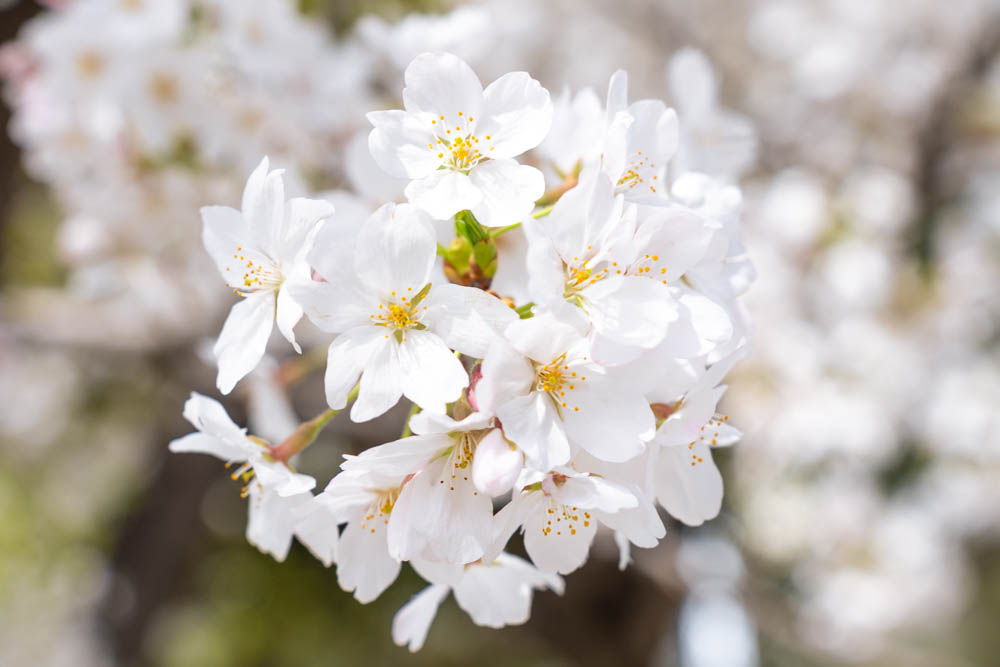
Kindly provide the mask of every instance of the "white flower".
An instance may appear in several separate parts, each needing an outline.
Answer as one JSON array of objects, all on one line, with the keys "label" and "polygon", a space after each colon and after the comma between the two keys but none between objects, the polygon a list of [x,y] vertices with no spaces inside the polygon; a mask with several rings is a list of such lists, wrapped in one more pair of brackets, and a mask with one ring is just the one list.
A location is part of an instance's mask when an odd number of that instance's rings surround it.
[{"label": "white flower", "polygon": [[538,148],[538,152],[551,161],[554,168],[564,177],[572,173],[580,165],[598,161],[603,151],[606,131],[605,122],[605,113],[600,99],[592,88],[584,88],[571,97],[568,89],[563,91],[555,101],[552,126],[544,141]]},{"label": "white flower", "polygon": [[704,55],[695,49],[687,48],[677,52],[667,65],[667,80],[673,102],[677,105],[682,123],[679,148],[675,161],[675,170],[678,174],[688,171],[702,172],[726,180],[733,180],[754,163],[756,158],[757,140],[753,125],[746,116],[721,108],[718,102],[718,85],[713,69]]},{"label": "white flower", "polygon": [[310,518],[302,519],[302,513],[314,501],[314,496],[308,491],[288,496],[282,496],[275,489],[258,484],[250,483],[247,492],[249,513],[246,534],[247,540],[261,551],[270,555],[280,562],[285,560],[290,549],[293,536],[297,538],[311,553],[328,566],[336,559],[336,530],[325,530],[329,524],[317,524]]},{"label": "white flower", "polygon": [[245,299],[233,307],[224,325],[214,349],[219,364],[218,387],[223,394],[229,393],[238,381],[255,368],[262,358],[274,324],[297,351],[301,351],[294,337],[293,328],[302,316],[302,308],[290,295],[288,285],[309,281],[311,272],[306,257],[322,221],[334,212],[332,205],[324,201],[296,198],[285,201],[281,171],[268,171],[268,159],[264,158],[249,178],[244,191],[241,211],[222,206],[202,207],[204,245],[230,287]]},{"label": "white flower", "polygon": [[676,151],[678,143],[678,122],[676,113],[659,100],[643,100],[627,105],[627,74],[620,69],[612,76],[609,87],[606,113],[607,131],[603,155],[602,168],[615,185],[615,192],[623,194],[630,201],[655,204],[664,202],[670,190],[667,180],[667,166]]},{"label": "white flower", "polygon": [[367,603],[378,597],[397,577],[401,567],[399,560],[389,555],[386,540],[388,520],[399,492],[399,487],[405,475],[395,475],[385,471],[352,470],[342,472],[333,478],[323,492],[316,497],[316,504],[322,506],[324,511],[315,513],[321,518],[325,518],[331,525],[331,530],[336,534],[338,524],[347,523],[337,543],[337,581],[345,591],[353,592],[358,602]]},{"label": "white flower", "polygon": [[494,549],[501,549],[518,526],[523,526],[525,548],[536,566],[545,571],[566,574],[578,568],[586,561],[599,522],[619,511],[638,507],[638,499],[625,487],[615,482],[585,473],[577,473],[569,468],[560,468],[543,476],[538,481],[524,487],[496,516],[494,531]]},{"label": "white flower", "polygon": [[447,51],[459,54],[467,61],[473,61],[491,48],[496,38],[496,33],[491,10],[483,5],[462,5],[444,14],[429,14],[409,13],[397,23],[391,24],[373,14],[362,16],[358,21],[354,31],[373,52],[383,54],[399,73],[418,55],[427,51]]},{"label": "white flower", "polygon": [[528,215],[544,190],[544,178],[537,169],[520,164],[513,158],[538,145],[549,130],[552,113],[550,94],[525,72],[507,73],[484,89],[472,69],[458,57],[448,53],[419,55],[405,70],[404,110],[378,111],[367,114],[374,127],[368,141],[374,159],[391,175],[413,179],[406,189],[408,200],[436,219],[445,219],[468,208],[484,226],[501,226],[517,222]]},{"label": "white flower", "polygon": [[305,543],[310,542],[308,533],[299,534],[296,524],[298,519],[295,511],[312,500],[310,492],[316,483],[312,477],[294,472],[285,464],[271,459],[264,444],[247,436],[245,431],[232,422],[222,405],[218,401],[193,392],[184,407],[184,416],[198,431],[174,440],[169,445],[170,451],[177,453],[189,452],[210,454],[226,461],[228,465],[241,464],[230,476],[235,480],[242,480],[245,485],[243,494],[250,497],[247,533],[248,540],[280,561],[286,558],[293,534]]},{"label": "white flower", "polygon": [[678,401],[656,404],[661,414],[666,416],[649,445],[654,489],[657,500],[673,516],[688,525],[698,525],[716,516],[720,510],[723,496],[723,479],[712,459],[711,448],[732,445],[740,439],[741,433],[727,423],[729,418],[716,415],[716,407],[726,389],[720,382],[736,361],[743,357],[747,348],[742,348],[709,367]]},{"label": "white flower", "polygon": [[545,219],[526,226],[535,238],[528,252],[529,287],[534,301],[550,308],[564,320],[593,324],[595,356],[601,363],[620,364],[659,344],[683,316],[676,289],[671,288],[705,253],[715,228],[694,212],[677,206],[641,207],[625,203],[622,195],[614,196],[610,180],[604,173],[590,169],[581,174],[580,184],[565,194]]},{"label": "white flower", "polygon": [[411,419],[411,426],[417,435],[369,449],[355,457],[349,457],[341,467],[346,471],[371,471],[375,473],[404,475],[406,479],[392,507],[387,536],[389,555],[401,560],[420,558],[455,564],[467,563],[482,557],[490,542],[492,522],[492,502],[490,496],[479,492],[472,482],[473,462],[480,438],[490,429],[491,417],[475,412],[459,422],[443,415],[423,412]]},{"label": "white flower", "polygon": [[416,595],[396,613],[392,625],[392,637],[397,646],[407,645],[410,651],[417,652],[422,647],[440,604],[449,592],[453,592],[458,605],[467,612],[477,625],[495,628],[525,623],[528,619],[534,589],[550,589],[561,595],[564,588],[563,579],[557,575],[540,571],[522,559],[502,552],[490,563],[477,562],[464,566],[445,566],[419,561],[411,562],[415,570],[433,584]]},{"label": "white flower", "polygon": [[510,324],[504,332],[508,342],[499,339],[489,350],[482,364],[482,378],[476,386],[476,397],[481,410],[494,412],[501,422],[504,435],[521,448],[529,465],[539,471],[569,462],[574,448],[583,448],[598,458],[610,461],[625,461],[643,452],[643,440],[651,437],[655,426],[652,412],[641,393],[591,360],[588,343],[575,329],[548,314]]},{"label": "white flower", "polygon": [[518,316],[498,299],[480,290],[449,284],[430,285],[436,254],[436,238],[426,218],[414,206],[387,204],[374,213],[364,225],[355,243],[352,265],[319,267],[327,281],[293,286],[295,297],[306,305],[308,316],[323,330],[341,333],[330,345],[326,376],[326,393],[330,408],[343,409],[350,391],[360,379],[360,391],[350,417],[359,422],[377,417],[396,404],[403,394],[426,410],[442,413],[447,403],[457,400],[469,380],[466,371],[451,349],[481,358],[499,329]]}]

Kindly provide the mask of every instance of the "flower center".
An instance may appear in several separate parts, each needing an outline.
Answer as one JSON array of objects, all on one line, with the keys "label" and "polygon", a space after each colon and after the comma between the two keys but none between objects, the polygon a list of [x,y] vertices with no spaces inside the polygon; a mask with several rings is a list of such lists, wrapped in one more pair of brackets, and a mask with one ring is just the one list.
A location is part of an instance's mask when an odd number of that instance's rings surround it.
[{"label": "flower center", "polygon": [[660,263],[660,256],[657,254],[652,254],[646,253],[639,259],[629,267],[628,275],[643,277],[659,280],[664,284],[668,284],[668,269]]},{"label": "flower center", "polygon": [[[455,485],[461,475],[463,481],[467,482],[471,473],[469,468],[472,463],[479,440],[484,431],[462,432],[455,440],[455,444],[445,454],[448,459],[442,471],[442,476],[439,480],[439,485],[447,483],[450,491],[455,491]],[[472,495],[477,496],[479,492],[474,490]]]},{"label": "flower center", "polygon": [[[413,296],[397,295],[396,291],[390,291],[390,300],[378,304],[376,311],[369,315],[370,319],[374,325],[383,327],[392,330],[398,341],[402,342],[405,338],[404,332],[409,329],[422,330],[426,328],[420,321],[421,314],[428,309],[420,304],[429,292],[431,286],[429,282]],[[406,293],[412,293],[412,288],[407,288]],[[398,302],[391,301],[398,298]]]},{"label": "flower center", "polygon": [[233,261],[236,267],[226,266],[227,285],[232,288],[236,294],[244,297],[260,292],[277,290],[284,281],[284,277],[280,270],[272,264],[270,260],[260,253],[239,246],[233,254]]},{"label": "flower center", "polygon": [[383,525],[387,525],[391,513],[399,493],[399,489],[393,489],[379,493],[375,499],[368,507],[360,527],[362,531],[366,530],[373,535],[376,531],[377,521],[381,520]]},{"label": "flower center", "polygon": [[496,148],[491,144],[492,136],[487,134],[483,142],[475,133],[474,117],[466,116],[461,110],[453,121],[441,115],[431,121],[436,142],[428,144],[428,149],[437,150],[437,156],[442,162],[441,168],[467,173],[482,161],[489,159],[482,151],[491,151]]},{"label": "flower center", "polygon": [[570,535],[576,535],[576,526],[582,521],[583,527],[589,527],[591,516],[589,512],[581,512],[578,507],[562,505],[550,499],[549,506],[546,510],[547,516],[546,524],[541,531],[543,536],[548,536],[554,531],[557,536],[561,536],[564,531]]},{"label": "flower center", "polygon": [[[570,407],[566,400],[566,392],[576,389],[578,385],[586,380],[586,376],[579,376],[566,362],[566,353],[544,365],[536,365],[536,375],[535,390],[547,393],[555,403],[561,414],[561,409]],[[573,412],[579,412],[579,406],[573,406]]]},{"label": "flower center", "polygon": [[[249,487],[255,477],[255,472],[251,462],[244,462],[242,465],[230,474],[230,478],[234,481],[241,481],[243,485],[240,494],[240,498],[246,498],[249,492]],[[224,467],[231,468],[231,463],[227,462]]]},{"label": "flower center", "polygon": [[93,78],[101,74],[105,66],[104,58],[98,53],[94,51],[84,51],[79,54],[76,59],[76,66],[79,73],[85,78]]},{"label": "flower center", "polygon": [[[610,268],[605,261],[603,268],[597,268],[601,262],[601,258],[592,256],[581,261],[581,257],[573,257],[571,262],[564,262],[564,269],[566,277],[564,288],[564,298],[579,305],[583,305],[579,294],[586,288],[607,277]],[[588,246],[587,250],[592,252],[592,246]]]},{"label": "flower center", "polygon": [[652,193],[657,193],[656,182],[658,180],[658,175],[655,170],[657,166],[649,160],[648,156],[643,156],[642,151],[636,151],[635,156],[629,164],[616,184],[616,194],[647,184],[647,186]]}]

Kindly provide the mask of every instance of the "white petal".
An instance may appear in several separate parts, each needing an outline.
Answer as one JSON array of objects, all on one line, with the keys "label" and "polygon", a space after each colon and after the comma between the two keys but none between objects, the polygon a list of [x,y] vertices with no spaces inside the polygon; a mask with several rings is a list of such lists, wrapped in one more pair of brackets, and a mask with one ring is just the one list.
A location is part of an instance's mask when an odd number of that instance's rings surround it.
[{"label": "white petal", "polygon": [[[630,490],[638,500],[638,507],[625,509],[610,514],[598,512],[598,516],[602,523],[615,531],[616,540],[622,550],[621,539],[626,545],[630,542],[642,548],[651,548],[656,546],[658,542],[665,534],[665,528],[653,503],[636,486]],[[628,554],[623,548],[623,558],[627,558]]]},{"label": "white petal", "polygon": [[717,447],[730,446],[738,442],[742,437],[742,433],[737,429],[725,423],[715,423],[712,440],[712,445]]},{"label": "white petal", "polygon": [[528,266],[526,261],[529,245],[523,228],[517,228],[508,231],[496,239],[497,253],[497,270],[491,284],[491,290],[496,293],[512,299],[520,305],[530,301],[528,282]]},{"label": "white petal", "polygon": [[[437,458],[442,451],[453,445],[454,441],[447,434],[431,434],[406,437],[395,441],[367,449],[357,456],[348,456],[341,466],[345,471],[359,472],[364,471],[373,472],[385,477],[397,477],[401,480],[409,475],[420,471],[431,460]],[[340,475],[333,479],[340,479]]]},{"label": "white petal", "polygon": [[562,412],[566,433],[572,443],[578,445],[599,459],[612,462],[624,462],[640,454],[644,448],[643,441],[652,437],[655,427],[655,418],[643,396],[620,382],[611,382],[598,376],[581,376],[588,378],[562,398],[568,405]]},{"label": "white petal", "polygon": [[[532,238],[525,255],[524,263],[527,274],[530,299],[537,304],[552,309],[561,308],[565,301],[564,293],[567,279],[564,263],[551,240],[546,235],[538,238]],[[527,232],[530,223],[526,222],[524,226]]]},{"label": "white petal", "polygon": [[502,76],[488,86],[484,92],[482,119],[477,126],[477,137],[491,148],[489,158],[508,158],[516,156],[540,144],[548,132],[552,121],[552,107],[549,92],[525,72],[512,72]]},{"label": "white petal", "polygon": [[369,293],[362,290],[361,286],[356,280],[344,281],[336,283],[314,281],[287,283],[282,287],[281,292],[287,291],[293,300],[299,303],[312,322],[321,330],[333,333],[339,333],[352,328],[370,324],[372,312],[377,306],[375,297]]},{"label": "white petal", "polygon": [[538,470],[548,470],[553,466],[565,464],[570,459],[570,447],[555,409],[549,396],[540,392],[533,392],[526,396],[521,396],[499,406],[496,411],[497,417],[501,420],[505,436],[519,446],[524,453],[529,465]]},{"label": "white petal", "polygon": [[354,276],[353,258],[356,242],[361,229],[373,212],[370,203],[351,193],[340,191],[334,191],[323,194],[326,198],[333,202],[336,208],[332,216],[324,221],[320,226],[315,238],[312,250],[307,256],[309,264],[324,278],[332,283],[352,282],[348,279]]},{"label": "white petal", "polygon": [[249,178],[244,190],[242,204],[242,213],[247,223],[251,237],[257,247],[266,252],[273,252],[280,246],[285,210],[284,188],[281,170],[268,171],[268,159],[265,157]]},{"label": "white petal", "polygon": [[235,424],[219,401],[193,391],[183,407],[183,417],[200,431],[231,444],[243,447],[249,442],[245,436],[245,430]]},{"label": "white petal", "polygon": [[406,85],[403,91],[403,99],[407,110],[428,113],[435,117],[446,115],[446,122],[458,121],[458,112],[462,112],[464,118],[481,116],[483,97],[482,84],[470,66],[455,55],[448,53],[425,53],[416,57],[405,70],[404,77]]},{"label": "white petal", "polygon": [[376,351],[368,360],[362,371],[359,393],[350,413],[353,422],[364,422],[379,416],[394,406],[402,395],[400,364],[398,356],[398,343],[384,334],[383,342],[376,347]]},{"label": "white petal", "polygon": [[534,564],[541,570],[563,574],[571,572],[586,562],[590,546],[597,529],[597,520],[589,511],[582,508],[564,507],[551,500],[548,504],[542,506],[542,510],[534,512],[525,522],[524,531],[524,541],[525,547]]},{"label": "white petal", "polygon": [[665,342],[674,356],[681,358],[691,358],[707,354],[731,339],[733,335],[733,323],[725,309],[710,299],[691,290],[683,290],[678,298],[678,320],[671,325]]},{"label": "white petal", "polygon": [[655,279],[675,282],[703,258],[715,231],[703,217],[690,210],[675,206],[667,208],[652,208],[649,215],[644,216],[643,221],[636,233],[636,244],[645,257],[640,263],[641,267],[651,269],[645,274]]},{"label": "white petal", "polygon": [[[377,499],[377,495],[370,489],[367,483],[369,476],[363,471],[344,471],[334,477],[323,492],[315,496],[316,504],[322,507],[324,512],[330,516],[332,521],[341,524],[353,519],[359,512],[363,511]],[[337,483],[345,479],[350,480],[347,484]],[[351,482],[357,482],[355,486],[351,486]]]},{"label": "white petal", "polygon": [[686,117],[710,113],[715,106],[717,97],[717,85],[711,65],[701,52],[692,48],[686,48],[677,52],[668,63],[667,76],[672,99]]},{"label": "white petal", "polygon": [[509,325],[504,332],[514,349],[535,361],[544,364],[548,363],[558,357],[581,340],[580,334],[576,329],[553,317],[545,315],[540,315],[529,319],[516,321]]},{"label": "white petal", "polygon": [[234,254],[238,249],[249,245],[248,230],[241,212],[226,206],[205,206],[200,209],[202,221],[202,238],[204,246],[228,284],[235,284],[242,274],[244,263],[234,264]]},{"label": "white petal", "polygon": [[484,194],[465,173],[443,169],[411,181],[405,189],[406,196],[410,203],[437,219],[446,219],[460,211],[474,208],[482,201]]},{"label": "white petal", "polygon": [[338,548],[338,563],[337,572],[338,582],[343,590],[354,593],[355,598],[362,603],[368,603],[377,598],[397,577],[401,568],[400,562],[390,557],[386,545],[387,529],[384,514],[358,516],[349,522],[340,537]]},{"label": "white petal", "polygon": [[337,522],[331,513],[321,507],[310,513],[297,523],[294,530],[295,537],[319,560],[327,567],[336,562],[339,533]]},{"label": "white petal", "polygon": [[415,596],[397,612],[392,621],[392,635],[394,643],[400,646],[406,645],[411,652],[419,651],[422,647],[439,606],[450,590],[448,586],[437,584],[428,587]]},{"label": "white petal", "polygon": [[176,453],[200,453],[212,455],[222,460],[235,462],[245,460],[246,454],[245,448],[240,447],[203,433],[195,432],[171,441],[168,446],[170,451]]},{"label": "white petal", "polygon": [[339,410],[345,407],[348,395],[357,383],[362,370],[368,366],[372,358],[380,348],[388,344],[380,327],[362,326],[347,331],[336,338],[329,347],[325,378],[325,391],[328,404],[333,409]]},{"label": "white petal", "polygon": [[548,589],[560,595],[564,593],[564,580],[560,576],[539,570],[526,560],[508,553],[500,553],[496,558],[494,563],[517,573],[524,583],[536,589],[542,590]]},{"label": "white petal", "polygon": [[460,420],[456,420],[446,414],[427,411],[422,411],[412,416],[410,420],[411,430],[417,434],[445,434],[484,429],[489,426],[492,416],[482,412],[475,412]]},{"label": "white petal", "polygon": [[308,475],[296,473],[285,464],[280,462],[268,461],[261,456],[262,452],[258,452],[252,460],[255,475],[258,483],[267,489],[272,490],[281,497],[290,497],[304,494],[315,487],[315,479]]},{"label": "white petal", "polygon": [[295,339],[293,328],[303,316],[303,308],[295,299],[286,286],[278,289],[275,313],[275,322],[280,332],[292,345],[296,352],[301,353],[301,348]]},{"label": "white petal", "polygon": [[690,391],[684,398],[679,409],[669,416],[658,428],[654,440],[659,444],[665,446],[685,446],[699,439],[702,434],[702,429],[714,415],[718,403],[725,391],[725,387],[717,387]]},{"label": "white petal", "polygon": [[462,395],[462,389],[468,385],[469,379],[463,365],[438,336],[429,331],[409,330],[404,334],[403,341],[398,348],[398,357],[401,376],[401,389],[403,394],[426,410],[443,413],[446,404],[456,400]]},{"label": "white petal", "polygon": [[291,508],[299,504],[299,500],[293,500],[280,497],[276,492],[268,489],[261,489],[259,484],[251,483],[249,488],[248,503],[248,519],[246,534],[248,541],[263,552],[270,555],[280,562],[284,561],[289,551],[293,535],[293,525]]},{"label": "white petal", "polygon": [[282,262],[303,261],[311,249],[317,235],[325,220],[334,214],[334,206],[329,201],[299,197],[291,199],[286,203],[285,222],[282,232],[280,247],[276,249],[277,256]]},{"label": "white petal", "polygon": [[494,296],[482,290],[448,283],[434,286],[425,301],[427,309],[421,320],[443,339],[449,347],[474,358],[484,358],[490,346],[507,326],[519,318],[511,308]]},{"label": "white petal", "polygon": [[481,558],[490,544],[492,524],[492,501],[490,497],[477,492],[471,480],[471,469],[458,467],[460,462],[454,455],[434,462],[405,485],[394,506],[389,526],[389,541],[390,553],[404,560],[422,557],[449,564],[461,565]]},{"label": "white petal", "polygon": [[436,156],[438,152],[427,146],[436,145],[436,137],[428,124],[419,119],[416,115],[400,110],[370,112],[367,117],[374,127],[369,135],[368,146],[372,156],[378,165],[390,175],[399,178],[421,178],[434,172],[443,161]]},{"label": "white petal", "polygon": [[524,582],[518,571],[494,564],[475,564],[466,569],[465,574],[453,589],[457,604],[469,614],[474,623],[481,626],[496,628],[524,623],[529,619],[532,597],[532,588]]},{"label": "white petal", "polygon": [[480,411],[487,413],[493,413],[499,405],[513,397],[525,394],[529,391],[534,380],[534,372],[529,362],[504,340],[496,340],[488,350],[481,367],[482,376],[474,388],[476,401]]},{"label": "white petal", "polygon": [[614,540],[619,550],[619,559],[618,564],[619,570],[624,571],[632,561],[631,554],[631,544],[627,536],[626,536],[621,532],[616,530],[614,533]]},{"label": "white petal", "polygon": [[483,557],[483,562],[493,562],[501,553],[512,535],[533,514],[546,511],[543,506],[547,506],[547,501],[545,495],[536,491],[520,493],[515,491],[510,502],[501,509],[494,517],[491,545]]},{"label": "white petal", "polygon": [[629,489],[615,482],[591,475],[580,475],[567,478],[561,485],[557,485],[553,497],[558,502],[564,505],[597,510],[609,513],[613,513],[623,509],[638,507],[638,500]]},{"label": "white petal", "polygon": [[498,227],[520,222],[531,214],[535,201],[543,195],[545,190],[544,175],[534,167],[519,164],[514,159],[496,159],[486,161],[473,168],[469,175],[472,185],[481,192],[481,200],[469,207],[482,225],[489,227]]},{"label": "white petal", "polygon": [[415,294],[428,283],[435,260],[437,243],[434,231],[426,217],[408,204],[388,204],[377,210],[365,224],[359,235],[355,252],[354,265],[358,281],[364,290],[380,292],[379,297],[397,302],[399,297],[411,292]]},{"label": "white petal", "polygon": [[658,281],[635,276],[623,278],[617,277],[598,282],[583,291],[584,307],[599,334],[619,344],[649,349],[660,343],[667,331],[668,325],[677,319],[677,307],[667,287]]},{"label": "white petal", "polygon": [[642,348],[630,345],[625,345],[602,335],[594,330],[591,347],[592,358],[599,364],[609,369],[626,365],[631,365],[647,351]]},{"label": "white petal", "polygon": [[615,71],[609,81],[606,109],[610,119],[618,113],[626,110],[627,106],[628,92],[628,81],[627,72],[620,70]]},{"label": "white petal", "polygon": [[224,324],[213,350],[218,362],[217,386],[221,393],[228,394],[238,382],[258,365],[264,354],[272,330],[275,313],[276,299],[274,292],[263,292],[245,297],[242,301],[234,305]]},{"label": "white petal", "polygon": [[[374,202],[398,201],[402,199],[402,192],[409,178],[391,175],[377,163],[371,154],[369,134],[359,130],[348,143],[343,159],[346,176],[357,201]],[[421,135],[428,140],[418,145],[424,147],[435,142],[427,132],[425,124],[421,124]],[[436,152],[427,157],[421,152],[418,158],[421,163],[439,160]],[[401,168],[393,168],[396,173],[405,170]],[[334,205],[339,207],[338,201],[333,200]],[[421,173],[430,172],[424,168]],[[371,211],[365,210],[365,217]]]},{"label": "white petal", "polygon": [[712,459],[709,447],[699,442],[691,446],[663,447],[659,452],[655,480],[657,500],[673,516],[687,525],[696,526],[718,515],[723,497],[723,480]]}]

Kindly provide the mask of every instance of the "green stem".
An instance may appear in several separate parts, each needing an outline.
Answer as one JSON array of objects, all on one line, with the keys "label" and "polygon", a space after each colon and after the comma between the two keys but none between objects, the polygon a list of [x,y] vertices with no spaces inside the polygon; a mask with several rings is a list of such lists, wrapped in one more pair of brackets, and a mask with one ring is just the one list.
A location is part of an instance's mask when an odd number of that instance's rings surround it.
[{"label": "green stem", "polygon": [[532,218],[538,219],[546,216],[551,213],[555,205],[556,204],[552,204],[532,214]]},{"label": "green stem", "polygon": [[522,222],[519,222],[506,226],[498,228],[491,228],[489,231],[489,235],[493,238],[498,237],[507,232],[515,229],[521,226]]},{"label": "green stem", "polygon": [[293,433],[280,443],[269,448],[269,454],[274,460],[288,463],[291,458],[311,445],[329,422],[338,414],[351,405],[358,395],[360,385],[356,385],[349,395],[345,407],[339,410],[329,409],[312,419],[299,425]]},{"label": "green stem", "polygon": [[420,407],[415,403],[413,403],[406,418],[400,438],[410,437],[413,433],[410,424],[410,419],[420,411]]}]

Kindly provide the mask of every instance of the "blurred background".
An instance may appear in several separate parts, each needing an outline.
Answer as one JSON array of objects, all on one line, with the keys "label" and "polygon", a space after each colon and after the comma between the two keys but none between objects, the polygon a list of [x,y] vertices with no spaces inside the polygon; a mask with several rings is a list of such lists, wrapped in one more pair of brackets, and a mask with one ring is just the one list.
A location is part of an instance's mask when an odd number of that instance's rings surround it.
[{"label": "blurred background", "polygon": [[[1000,664],[1000,203],[1000,4],[995,0],[551,0],[490,0],[460,4],[434,0],[83,0],[45,3],[0,1],[0,71],[5,82],[0,135],[0,665],[27,665],[482,665],[842,666],[987,667]],[[746,299],[757,329],[753,353],[734,373],[723,408],[747,438],[717,457],[728,487],[721,517],[695,530],[668,523],[668,538],[621,573],[611,538],[597,540],[588,566],[568,577],[566,596],[538,593],[528,625],[496,631],[476,627],[451,601],[445,603],[422,652],[413,656],[390,643],[391,615],[423,584],[408,570],[378,601],[363,607],[338,588],[335,576],[296,544],[283,565],[256,551],[243,538],[245,504],[216,459],[167,455],[166,442],[191,430],[179,414],[190,389],[216,396],[209,345],[232,301],[200,246],[199,205],[237,202],[247,174],[266,153],[302,192],[348,189],[373,202],[387,195],[364,159],[365,110],[397,106],[403,68],[418,51],[451,50],[468,60],[486,82],[509,70],[528,70],[553,92],[592,85],[601,97],[614,69],[628,69],[632,96],[672,99],[666,63],[683,46],[702,50],[717,70],[720,117],[754,124],[757,150],[724,158],[744,189],[746,241],[759,276]],[[325,406],[314,355],[293,360],[278,346],[273,360],[225,401],[232,415],[275,440]],[[343,453],[397,437],[406,407],[373,426],[335,420],[301,465],[324,484]],[[321,350],[325,339],[302,323],[301,336]]]}]

